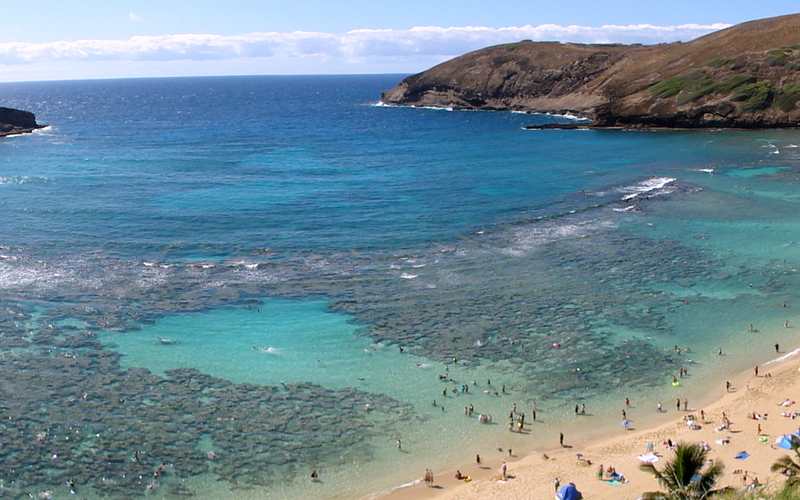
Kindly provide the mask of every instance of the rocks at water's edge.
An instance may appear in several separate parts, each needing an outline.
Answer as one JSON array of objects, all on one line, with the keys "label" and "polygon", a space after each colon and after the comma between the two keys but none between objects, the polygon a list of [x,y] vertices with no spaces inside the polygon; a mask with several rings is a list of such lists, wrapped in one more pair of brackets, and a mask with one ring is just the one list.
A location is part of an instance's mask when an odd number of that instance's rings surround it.
[{"label": "rocks at water's edge", "polygon": [[0,107],[0,137],[28,133],[46,126],[37,123],[34,114],[30,112],[11,108]]},{"label": "rocks at water's edge", "polygon": [[590,44],[526,41],[484,48],[455,58],[404,80],[383,94],[381,100],[388,104],[474,110],[511,110],[547,113],[571,113],[591,119],[595,127],[649,127],[682,128],[723,127],[754,128],[800,126],[800,13],[748,22],[701,37],[689,42],[652,45]]}]

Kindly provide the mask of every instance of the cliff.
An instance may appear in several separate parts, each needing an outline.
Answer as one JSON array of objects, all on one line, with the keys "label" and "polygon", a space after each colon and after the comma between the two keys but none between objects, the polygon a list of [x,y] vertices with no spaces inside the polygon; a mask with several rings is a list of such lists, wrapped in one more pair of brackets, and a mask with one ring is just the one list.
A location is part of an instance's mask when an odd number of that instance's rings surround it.
[{"label": "cliff", "polygon": [[653,45],[614,45],[524,41],[481,49],[450,60],[404,80],[381,96],[387,104],[453,107],[463,109],[512,110],[579,114],[591,118],[597,127],[795,127],[800,123],[800,14],[796,14],[748,22],[698,38],[690,42]]},{"label": "cliff", "polygon": [[36,129],[44,127],[36,122],[35,115],[31,112],[19,110],[11,108],[0,107],[0,137],[24,133],[29,133]]}]

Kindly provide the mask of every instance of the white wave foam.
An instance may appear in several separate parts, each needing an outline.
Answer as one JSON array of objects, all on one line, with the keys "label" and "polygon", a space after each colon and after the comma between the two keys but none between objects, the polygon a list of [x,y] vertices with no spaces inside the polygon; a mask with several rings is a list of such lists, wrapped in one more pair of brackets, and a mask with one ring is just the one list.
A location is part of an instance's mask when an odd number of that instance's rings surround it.
[{"label": "white wave foam", "polygon": [[381,101],[376,102],[370,105],[374,107],[397,108],[406,108],[421,109],[441,111],[455,111],[454,107],[446,106],[433,106],[411,105],[403,105],[388,103]]},{"label": "white wave foam", "polygon": [[783,355],[771,360],[764,363],[764,366],[775,364],[786,360],[799,354],[800,354],[800,348],[791,351]]},{"label": "white wave foam", "polygon": [[654,177],[646,180],[634,185],[621,188],[620,191],[627,194],[621,198],[624,201],[628,201],[636,198],[644,194],[659,190],[676,181],[676,178],[664,177]]},{"label": "white wave foam", "polygon": [[403,279],[409,279],[407,280],[415,279],[419,276],[415,274],[405,273],[403,273],[399,276]]},{"label": "white wave foam", "polygon": [[40,176],[26,176],[0,176],[0,185],[11,185],[34,184],[45,183],[49,181],[48,177]]},{"label": "white wave foam", "polygon": [[45,127],[33,130],[32,134],[43,135],[53,135],[50,133],[54,130],[52,126],[49,125],[45,126]]},{"label": "white wave foam", "polygon": [[712,168],[700,168],[698,169],[693,170],[697,172],[710,173],[714,173],[716,169]]},{"label": "white wave foam", "polygon": [[595,232],[615,227],[614,222],[607,220],[593,220],[584,222],[553,224],[531,224],[521,229],[517,229],[511,237],[512,245],[500,249],[501,253],[514,257],[524,256],[529,251],[540,245],[561,239],[572,238],[585,238]]},{"label": "white wave foam", "polygon": [[591,121],[586,118],[567,112],[562,114],[554,113],[534,113],[537,114],[544,115],[544,116],[560,118],[566,119],[574,121]]},{"label": "white wave foam", "polygon": [[616,212],[628,212],[636,209],[636,205],[630,205],[623,208],[613,208],[612,210]]}]

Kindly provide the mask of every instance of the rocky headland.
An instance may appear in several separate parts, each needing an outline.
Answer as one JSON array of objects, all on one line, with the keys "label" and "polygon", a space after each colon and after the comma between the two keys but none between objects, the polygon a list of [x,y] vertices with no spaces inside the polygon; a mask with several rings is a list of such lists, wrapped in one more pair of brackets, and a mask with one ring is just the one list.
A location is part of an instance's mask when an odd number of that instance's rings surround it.
[{"label": "rocky headland", "polygon": [[385,104],[444,107],[468,110],[510,110],[547,113],[571,113],[591,119],[594,127],[652,127],[685,128],[725,127],[743,128],[794,127],[800,125],[800,13],[743,23],[684,43],[649,45],[587,44],[524,41],[481,49],[455,58],[406,79],[381,95]]},{"label": "rocky headland", "polygon": [[38,124],[33,113],[12,108],[0,107],[0,137],[33,132],[35,130],[45,127],[45,125]]}]

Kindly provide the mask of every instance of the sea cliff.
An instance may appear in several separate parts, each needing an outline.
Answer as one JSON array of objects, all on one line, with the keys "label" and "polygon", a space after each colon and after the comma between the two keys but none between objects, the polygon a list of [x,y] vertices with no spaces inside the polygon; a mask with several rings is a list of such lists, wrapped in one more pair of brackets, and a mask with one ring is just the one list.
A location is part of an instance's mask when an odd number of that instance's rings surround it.
[{"label": "sea cliff", "polygon": [[382,95],[383,103],[401,105],[447,107],[456,109],[499,110],[577,114],[591,119],[595,127],[735,127],[742,128],[797,127],[800,121],[800,15],[796,14],[748,22],[683,43],[651,45],[587,44],[524,41],[485,48],[460,56],[405,79]]},{"label": "sea cliff", "polygon": [[0,107],[0,137],[28,133],[45,126],[37,123],[36,119],[34,114],[30,112],[6,107]]}]

